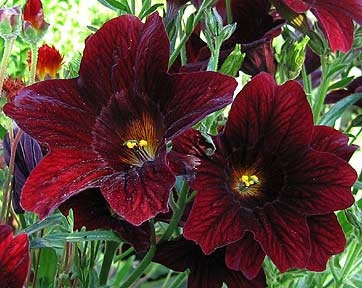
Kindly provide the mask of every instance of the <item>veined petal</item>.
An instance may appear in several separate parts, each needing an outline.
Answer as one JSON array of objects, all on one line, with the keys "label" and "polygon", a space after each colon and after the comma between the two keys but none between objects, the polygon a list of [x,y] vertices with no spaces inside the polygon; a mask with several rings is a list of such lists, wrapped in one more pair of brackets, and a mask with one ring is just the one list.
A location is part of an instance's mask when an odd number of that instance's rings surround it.
[{"label": "veined petal", "polygon": [[42,218],[48,215],[52,212],[62,203],[71,197],[88,188],[99,187],[96,182],[112,172],[110,168],[104,165],[103,160],[90,150],[70,150],[64,149],[53,151],[43,159],[33,171],[27,180],[23,189],[21,197],[21,206],[26,210],[36,213]]},{"label": "veined petal", "polygon": [[165,123],[167,130],[165,134],[165,138],[173,138],[192,126],[209,114],[218,110],[224,107],[232,102],[233,94],[237,84],[234,78],[214,72],[196,72],[192,73],[182,73],[170,75],[171,88],[174,93],[172,97],[168,101],[165,107]]},{"label": "veined petal", "polygon": [[115,214],[112,215],[108,204],[103,197],[99,189],[89,189],[70,198],[59,207],[63,214],[68,214],[69,210],[72,209],[74,217],[74,229],[80,229],[85,226],[87,230],[106,229],[112,230],[118,233],[123,240],[131,244],[138,252],[147,251],[150,245],[151,230],[149,224],[145,223],[138,227],[132,225],[119,217]]},{"label": "veined petal", "polygon": [[350,159],[354,152],[358,149],[358,145],[348,145],[349,137],[342,133],[338,131],[331,127],[327,126],[315,126],[313,132],[313,137],[311,143],[311,147],[316,150],[322,152],[328,152],[334,154],[339,157],[347,161]]},{"label": "veined petal", "polygon": [[293,10],[298,13],[302,13],[307,11],[308,10],[310,6],[306,3],[304,3],[308,1],[296,0],[279,0],[282,2],[286,5]]},{"label": "veined petal", "polygon": [[329,214],[316,216],[311,216],[307,218],[309,228],[310,232],[311,246],[311,257],[310,257],[306,268],[313,271],[324,271],[326,268],[326,264],[329,258],[333,255],[343,252],[346,244],[346,240],[342,229],[334,212]]},{"label": "veined petal", "polygon": [[116,214],[120,216],[132,224],[138,226],[150,219],[159,213],[168,211],[168,205],[169,193],[175,182],[175,177],[165,162],[165,155],[161,155],[153,161],[145,162],[141,168],[135,168],[122,172],[116,173],[112,175],[102,183],[101,190],[104,197]]},{"label": "veined petal", "polygon": [[310,237],[306,217],[297,213],[284,205],[277,203],[267,204],[261,209],[256,211],[259,225],[253,229],[254,237],[258,241],[265,252],[271,259],[280,271],[284,272],[292,268],[305,268],[307,264],[310,254]]},{"label": "veined petal", "polygon": [[28,273],[30,257],[29,244],[28,234],[21,234],[14,237],[11,227],[6,225],[0,225],[0,279],[1,287],[16,288],[22,288],[25,281]]},{"label": "veined petal", "polygon": [[226,140],[231,147],[254,147],[257,145],[263,149],[269,151],[273,151],[274,154],[287,156],[293,154],[301,148],[309,145],[312,134],[313,121],[311,111],[304,92],[301,86],[296,81],[290,81],[278,87],[271,75],[264,73],[260,73],[251,80],[241,91],[233,103],[225,129],[224,133]]},{"label": "veined petal", "polygon": [[14,119],[20,127],[41,143],[47,143],[54,149],[55,147],[68,148],[78,148],[89,146],[91,142],[91,130],[95,120],[95,113],[96,107],[99,102],[84,97],[77,92],[76,82],[73,78],[69,80],[51,80],[40,82],[23,89],[15,98],[13,102],[5,105],[4,110],[6,114]]},{"label": "veined petal", "polygon": [[350,190],[357,177],[355,170],[344,160],[330,153],[325,153],[309,149],[302,158],[297,157],[290,162],[287,168],[288,174],[287,186],[283,191],[280,200],[296,208],[305,215],[313,215],[326,214],[338,210],[346,209],[353,204],[354,198]]},{"label": "veined petal", "polygon": [[246,232],[241,240],[231,244],[227,245],[226,249],[225,260],[226,264],[230,269],[243,272],[243,273],[247,279],[254,279],[259,273],[263,263],[265,257],[265,253],[262,249],[259,244],[254,238],[252,232]]},{"label": "veined petal", "polygon": [[135,79],[134,70],[134,65],[137,51],[140,44],[139,40],[141,36],[144,25],[138,18],[132,15],[123,15],[107,22],[94,34],[88,37],[86,43],[80,68],[78,81],[79,87],[85,94],[94,96],[99,98],[107,103],[109,97],[114,93],[123,90],[130,91],[133,87]]},{"label": "veined petal", "polygon": [[139,46],[136,53],[135,64],[136,81],[135,86],[137,91],[136,94],[141,97],[148,97],[157,103],[160,99],[159,90],[163,88],[164,73],[167,72],[170,50],[169,46],[170,46],[168,37],[161,17],[156,13],[155,13],[148,17],[139,40]]},{"label": "veined petal", "polygon": [[340,12],[334,6],[333,10],[325,9],[320,8],[311,10],[316,17],[319,21],[320,26],[329,42],[332,52],[338,51],[346,52],[350,50],[352,46],[353,40],[354,25],[351,18]]}]

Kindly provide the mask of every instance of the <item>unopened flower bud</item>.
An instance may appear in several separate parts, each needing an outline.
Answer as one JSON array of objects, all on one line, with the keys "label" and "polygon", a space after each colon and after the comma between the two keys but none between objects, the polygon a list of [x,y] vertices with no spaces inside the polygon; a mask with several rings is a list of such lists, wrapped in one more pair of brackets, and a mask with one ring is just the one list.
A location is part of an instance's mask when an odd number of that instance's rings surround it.
[{"label": "unopened flower bud", "polygon": [[36,43],[43,37],[49,26],[49,25],[44,19],[42,4],[40,0],[28,0],[25,5],[24,9],[23,26],[23,36],[24,40],[30,43]]},{"label": "unopened flower bud", "polygon": [[1,8],[0,11],[0,36],[5,39],[15,38],[19,35],[21,27],[21,11],[20,9],[17,5],[16,7],[6,8]]}]

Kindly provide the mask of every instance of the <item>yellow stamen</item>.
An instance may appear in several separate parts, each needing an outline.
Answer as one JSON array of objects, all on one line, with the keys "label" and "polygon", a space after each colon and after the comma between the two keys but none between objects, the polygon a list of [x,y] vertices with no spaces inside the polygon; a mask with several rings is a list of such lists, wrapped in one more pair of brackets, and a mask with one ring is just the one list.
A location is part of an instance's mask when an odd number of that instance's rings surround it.
[{"label": "yellow stamen", "polygon": [[148,142],[145,140],[143,139],[138,142],[139,147],[144,147],[148,145]]},{"label": "yellow stamen", "polygon": [[125,144],[129,149],[133,149],[137,144],[137,141],[131,140],[127,141]]},{"label": "yellow stamen", "polygon": [[244,186],[248,188],[249,187],[253,185],[258,183],[259,181],[258,177],[255,175],[247,176],[249,175],[242,175],[242,177],[238,180],[241,182],[242,182]]}]

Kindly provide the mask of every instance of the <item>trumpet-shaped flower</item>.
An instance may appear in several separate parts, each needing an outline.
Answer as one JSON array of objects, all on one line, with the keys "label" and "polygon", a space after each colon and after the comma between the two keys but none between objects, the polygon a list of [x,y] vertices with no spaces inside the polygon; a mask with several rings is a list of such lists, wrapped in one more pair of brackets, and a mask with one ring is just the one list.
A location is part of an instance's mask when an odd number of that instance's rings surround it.
[{"label": "trumpet-shaped flower", "polygon": [[[304,92],[298,82],[290,81],[279,87],[270,75],[262,73],[252,79],[238,95],[232,106],[229,117],[223,132],[213,138],[216,148],[215,153],[210,156],[195,146],[195,137],[190,138],[195,132],[189,133],[176,139],[175,152],[183,151],[192,157],[196,173],[191,185],[197,192],[191,212],[184,228],[184,236],[200,245],[204,253],[209,254],[219,247],[227,246],[225,260],[229,268],[242,271],[247,278],[251,279],[258,274],[265,255],[269,256],[282,273],[291,268],[306,268],[317,271],[324,270],[327,259],[332,255],[343,251],[345,243],[344,235],[333,212],[349,207],[355,201],[350,190],[356,178],[356,173],[347,161],[357,147],[348,145],[348,138],[332,128],[313,125],[312,114]],[[201,147],[206,147],[201,139]]]},{"label": "trumpet-shaped flower", "polygon": [[41,143],[49,146],[49,153],[32,172],[24,187],[21,199],[22,207],[45,217],[69,198],[89,188],[99,188],[112,213],[135,225],[139,225],[157,214],[168,210],[169,191],[174,186],[175,178],[166,160],[167,150],[166,143],[209,114],[229,104],[236,86],[236,81],[230,77],[211,72],[168,74],[169,42],[162,20],[157,14],[152,14],[144,25],[138,18],[129,15],[121,16],[107,22],[93,35],[87,39],[78,78],[65,80],[49,80],[37,83],[26,88],[10,103],[4,107],[4,111],[16,121],[20,127]]}]

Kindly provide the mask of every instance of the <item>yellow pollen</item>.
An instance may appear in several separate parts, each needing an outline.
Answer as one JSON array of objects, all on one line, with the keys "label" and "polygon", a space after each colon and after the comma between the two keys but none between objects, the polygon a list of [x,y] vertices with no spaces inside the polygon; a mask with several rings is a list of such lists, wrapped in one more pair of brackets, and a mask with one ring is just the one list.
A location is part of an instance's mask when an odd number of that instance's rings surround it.
[{"label": "yellow pollen", "polygon": [[238,180],[243,183],[246,188],[247,186],[247,188],[255,184],[258,184],[259,182],[259,180],[257,176],[255,175],[247,176],[249,175],[242,175],[242,177]]},{"label": "yellow pollen", "polygon": [[138,142],[139,147],[144,147],[148,145],[148,142],[145,140],[143,139]]},{"label": "yellow pollen", "polygon": [[127,141],[125,144],[129,149],[133,149],[136,145],[137,147],[137,141],[131,140]]}]

